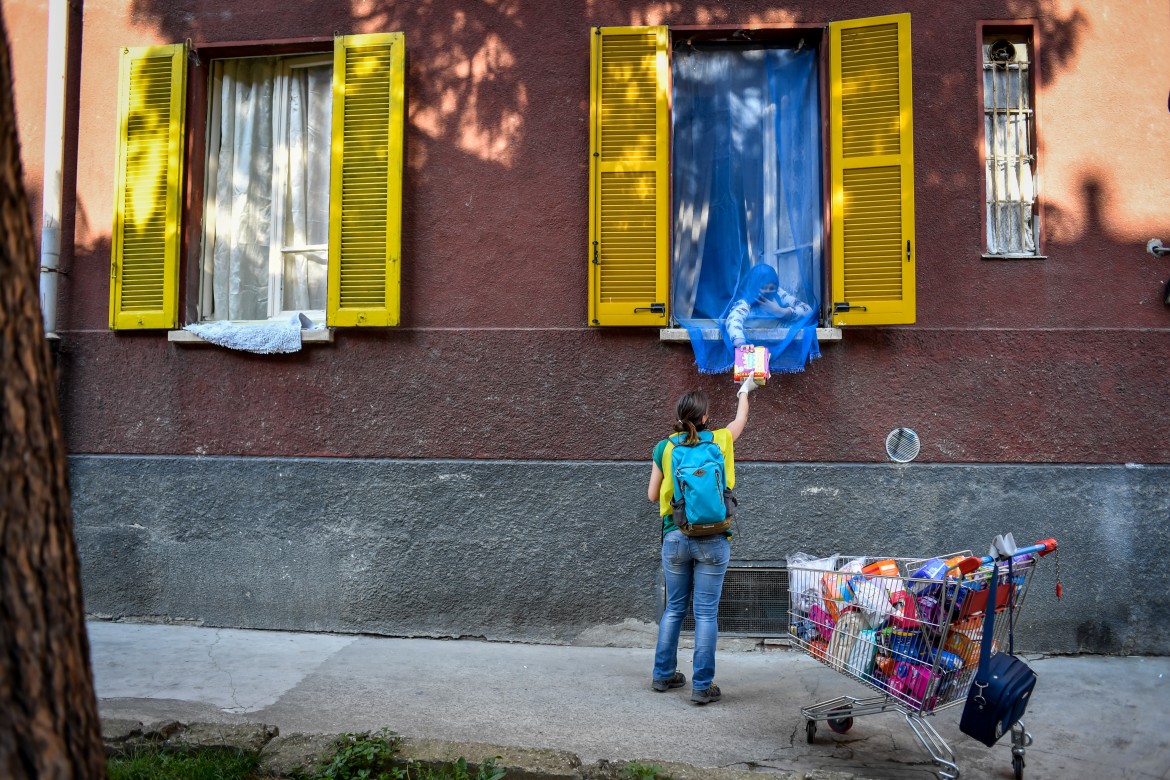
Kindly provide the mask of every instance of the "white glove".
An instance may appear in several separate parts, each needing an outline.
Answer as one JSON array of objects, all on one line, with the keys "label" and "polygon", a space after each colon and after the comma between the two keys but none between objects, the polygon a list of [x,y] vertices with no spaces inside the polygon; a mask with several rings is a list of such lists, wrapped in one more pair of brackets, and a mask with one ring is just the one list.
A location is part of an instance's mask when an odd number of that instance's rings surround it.
[{"label": "white glove", "polygon": [[759,387],[753,377],[746,377],[737,392],[737,396],[751,393]]}]

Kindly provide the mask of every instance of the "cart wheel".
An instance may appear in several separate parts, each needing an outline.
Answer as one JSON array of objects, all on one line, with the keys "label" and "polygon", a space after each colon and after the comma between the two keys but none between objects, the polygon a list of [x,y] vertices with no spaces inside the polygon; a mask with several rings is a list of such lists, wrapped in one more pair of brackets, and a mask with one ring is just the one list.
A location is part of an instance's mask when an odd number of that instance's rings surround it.
[{"label": "cart wheel", "polygon": [[831,730],[835,733],[842,734],[846,733],[852,728],[854,721],[852,717],[844,717],[846,718],[830,719],[826,722]]},{"label": "cart wheel", "polygon": [[1023,770],[1025,765],[1023,756],[1019,755],[1013,755],[1012,760],[1012,764],[1014,772],[1015,780],[1022,780],[1023,776]]},{"label": "cart wheel", "polygon": [[816,721],[812,720],[808,720],[806,724],[807,742],[813,745],[817,729]]}]

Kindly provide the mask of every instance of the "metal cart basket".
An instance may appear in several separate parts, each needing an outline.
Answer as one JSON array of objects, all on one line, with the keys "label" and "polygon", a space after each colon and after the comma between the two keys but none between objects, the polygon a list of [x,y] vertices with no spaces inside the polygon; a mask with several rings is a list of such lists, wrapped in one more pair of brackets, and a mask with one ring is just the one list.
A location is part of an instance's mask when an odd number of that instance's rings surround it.
[{"label": "metal cart basket", "polygon": [[[832,732],[845,733],[853,726],[854,717],[889,711],[899,712],[937,765],[937,777],[952,780],[960,775],[953,751],[925,717],[965,701],[978,665],[986,610],[1007,611],[1009,604],[1018,616],[1039,558],[1057,547],[1053,539],[1014,551],[1010,577],[1006,558],[974,557],[968,550],[928,559],[835,556],[817,561],[789,559],[790,640],[812,657],[870,689],[869,696],[843,696],[802,708],[809,744],[814,742],[818,721],[825,721]],[[1017,780],[1022,777],[1024,750],[1033,741],[1021,721],[1012,727],[1013,766]],[[997,619],[994,624],[993,649],[1005,647],[1010,621]],[[999,576],[995,606],[988,604],[988,585],[994,571]]]}]

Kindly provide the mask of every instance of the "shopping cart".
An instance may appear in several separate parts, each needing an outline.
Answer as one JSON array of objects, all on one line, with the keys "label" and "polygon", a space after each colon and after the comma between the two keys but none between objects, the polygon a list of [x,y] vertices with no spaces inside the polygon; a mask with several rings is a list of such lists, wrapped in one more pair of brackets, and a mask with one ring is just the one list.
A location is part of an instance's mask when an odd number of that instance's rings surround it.
[{"label": "shopping cart", "polygon": [[[851,730],[856,716],[892,711],[899,711],[938,767],[936,774],[944,780],[952,780],[960,775],[953,751],[925,717],[965,701],[979,662],[985,612],[990,607],[1000,612],[1011,606],[1017,616],[1023,605],[1038,559],[1057,548],[1056,540],[1050,539],[1005,555],[993,545],[991,556],[975,557],[968,550],[928,559],[835,556],[815,561],[802,556],[789,559],[790,620],[789,631],[792,643],[826,665],[869,688],[873,693],[865,697],[844,696],[803,707],[808,742],[813,744],[819,720],[837,734]],[[1011,728],[1013,765],[1017,780],[1022,778],[1025,748],[1033,742],[1022,721]],[[1010,621],[997,619],[994,623],[993,649],[1005,646]],[[995,605],[988,605],[988,586],[993,572],[999,577]]]}]

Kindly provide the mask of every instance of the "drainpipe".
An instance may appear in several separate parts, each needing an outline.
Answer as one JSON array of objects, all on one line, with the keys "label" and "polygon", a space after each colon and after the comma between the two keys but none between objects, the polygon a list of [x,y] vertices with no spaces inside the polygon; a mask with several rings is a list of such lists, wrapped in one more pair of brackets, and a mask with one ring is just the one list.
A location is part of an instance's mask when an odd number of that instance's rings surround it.
[{"label": "drainpipe", "polygon": [[55,365],[60,340],[56,327],[58,278],[61,243],[62,181],[66,84],[66,66],[68,47],[69,0],[49,0],[44,146],[40,286],[41,304],[45,330]]}]

